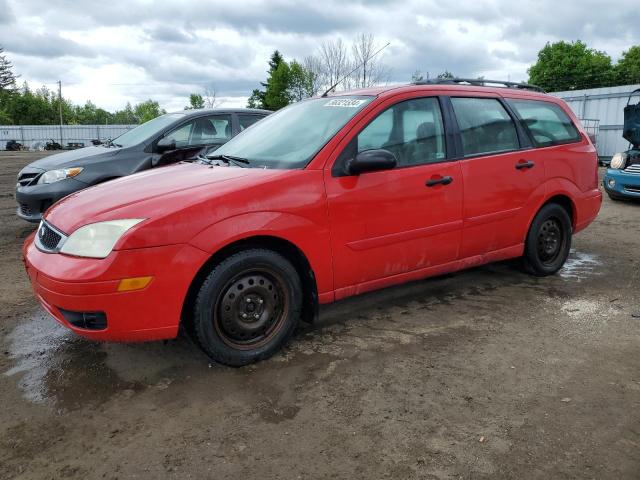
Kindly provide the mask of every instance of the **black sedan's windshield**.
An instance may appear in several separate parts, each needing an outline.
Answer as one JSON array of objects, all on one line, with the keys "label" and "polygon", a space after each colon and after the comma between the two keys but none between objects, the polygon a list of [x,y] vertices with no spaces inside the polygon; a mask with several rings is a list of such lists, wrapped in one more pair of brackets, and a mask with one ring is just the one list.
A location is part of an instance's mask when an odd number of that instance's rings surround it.
[{"label": "black sedan's windshield", "polygon": [[338,96],[340,97],[318,98],[312,99],[293,104],[258,122],[215,151],[216,156],[225,155],[246,158],[252,167],[283,168],[303,168],[327,142],[334,135],[358,112],[373,99],[369,96]]},{"label": "black sedan's windshield", "polygon": [[112,141],[113,145],[124,147],[130,147],[141,143],[184,116],[184,114],[178,113],[172,113],[159,116],[121,135]]}]

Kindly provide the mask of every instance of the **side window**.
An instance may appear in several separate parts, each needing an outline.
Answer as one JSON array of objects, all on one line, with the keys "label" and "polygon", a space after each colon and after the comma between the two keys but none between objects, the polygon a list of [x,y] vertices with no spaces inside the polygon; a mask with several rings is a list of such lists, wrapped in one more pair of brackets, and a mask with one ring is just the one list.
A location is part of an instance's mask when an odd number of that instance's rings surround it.
[{"label": "side window", "polygon": [[183,148],[189,145],[189,141],[191,137],[191,133],[195,122],[191,121],[179,127],[175,130],[165,135],[167,137],[174,139],[176,143],[176,148]]},{"label": "side window", "polygon": [[218,115],[213,116],[203,117],[196,120],[193,134],[191,142],[192,145],[203,145],[219,143],[223,143],[232,137],[231,115]]},{"label": "side window", "polygon": [[579,132],[569,117],[560,106],[549,102],[528,100],[518,100],[510,99],[509,102],[516,111],[526,126],[533,137],[536,145],[540,147],[550,145],[580,141],[581,137]]},{"label": "side window", "polygon": [[355,146],[347,147],[346,151],[354,153],[372,149],[385,149],[395,154],[399,167],[438,162],[444,160],[446,156],[444,130],[440,107],[437,98],[421,98],[401,102],[384,111],[359,133],[355,139]]},{"label": "side window", "polygon": [[497,99],[485,98],[453,97],[451,100],[460,130],[463,145],[464,157],[469,156],[515,150],[519,148],[519,143],[515,124],[503,106]]},{"label": "side window", "polygon": [[240,131],[242,131],[255,123],[265,117],[258,115],[251,115],[241,114],[238,116],[240,128]]}]

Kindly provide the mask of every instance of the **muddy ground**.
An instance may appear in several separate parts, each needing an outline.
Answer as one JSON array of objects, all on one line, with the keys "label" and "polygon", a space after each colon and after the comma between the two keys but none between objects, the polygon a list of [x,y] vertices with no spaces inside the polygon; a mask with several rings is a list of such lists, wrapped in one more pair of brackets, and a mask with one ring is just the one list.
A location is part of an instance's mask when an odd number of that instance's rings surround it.
[{"label": "muddy ground", "polygon": [[299,332],[285,352],[270,360],[248,368],[234,369],[213,365],[183,337],[166,343],[101,345],[77,338],[57,325],[34,302],[20,260],[20,244],[33,228],[14,217],[13,190],[17,171],[33,157],[0,153],[0,316],[0,479],[129,479],[317,478],[530,479],[640,479],[640,204],[604,202],[600,217],[588,230],[576,236],[569,264],[557,276],[537,280],[520,272],[513,263],[502,263],[361,296],[323,309],[318,323]]}]

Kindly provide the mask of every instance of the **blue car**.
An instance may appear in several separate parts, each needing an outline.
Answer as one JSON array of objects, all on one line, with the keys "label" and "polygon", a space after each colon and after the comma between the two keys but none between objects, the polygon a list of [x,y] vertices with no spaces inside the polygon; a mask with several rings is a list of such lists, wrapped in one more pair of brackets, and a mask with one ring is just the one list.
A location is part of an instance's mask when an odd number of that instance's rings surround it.
[{"label": "blue car", "polygon": [[640,199],[640,149],[633,149],[626,152],[614,155],[604,177],[603,184],[606,192],[612,200],[636,199]]}]

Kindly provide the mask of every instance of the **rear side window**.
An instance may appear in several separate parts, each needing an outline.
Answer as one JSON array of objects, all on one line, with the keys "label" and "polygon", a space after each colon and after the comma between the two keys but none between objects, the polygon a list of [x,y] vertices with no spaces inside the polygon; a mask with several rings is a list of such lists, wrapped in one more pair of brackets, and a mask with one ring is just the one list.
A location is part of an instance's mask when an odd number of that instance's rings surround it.
[{"label": "rear side window", "polygon": [[510,99],[509,102],[516,111],[531,134],[535,142],[536,146],[540,147],[580,141],[581,137],[579,132],[569,117],[560,106],[549,102],[528,100],[518,100]]},{"label": "rear side window", "polygon": [[238,116],[240,128],[240,132],[252,125],[258,121],[263,118],[263,116],[255,115],[249,115],[241,114]]},{"label": "rear side window", "polygon": [[503,106],[497,99],[481,98],[453,97],[451,100],[460,131],[465,157],[476,155],[510,151],[519,149],[519,143],[515,124]]}]

